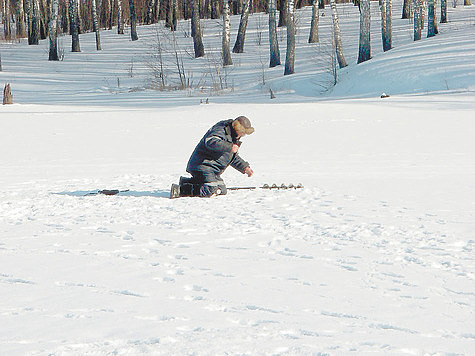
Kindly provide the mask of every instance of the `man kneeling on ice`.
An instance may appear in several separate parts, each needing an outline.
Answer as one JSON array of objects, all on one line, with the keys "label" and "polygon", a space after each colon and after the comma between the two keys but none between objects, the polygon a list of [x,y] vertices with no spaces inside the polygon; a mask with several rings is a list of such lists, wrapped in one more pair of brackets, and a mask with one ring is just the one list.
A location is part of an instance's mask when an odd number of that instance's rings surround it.
[{"label": "man kneeling on ice", "polygon": [[190,178],[180,177],[179,185],[172,185],[170,197],[175,198],[182,196],[194,196],[207,197],[226,194],[227,190],[221,175],[229,165],[249,177],[253,176],[253,171],[250,167],[249,163],[245,161],[239,156],[238,151],[241,144],[240,139],[246,135],[252,134],[254,130],[249,119],[244,116],[240,116],[235,119],[221,121],[211,127],[198,144],[195,149],[190,158],[186,170],[193,176]]}]

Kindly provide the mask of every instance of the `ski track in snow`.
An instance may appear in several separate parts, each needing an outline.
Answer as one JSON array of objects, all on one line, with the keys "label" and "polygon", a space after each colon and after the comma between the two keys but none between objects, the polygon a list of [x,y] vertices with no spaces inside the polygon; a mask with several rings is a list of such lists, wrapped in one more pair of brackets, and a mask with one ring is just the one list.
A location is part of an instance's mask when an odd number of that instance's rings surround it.
[{"label": "ski track in snow", "polygon": [[[20,334],[13,331],[2,334],[0,347],[8,352],[20,346],[27,352],[56,351],[52,354],[137,353],[184,353],[200,350],[205,353],[266,353],[279,354],[367,352],[417,353],[426,350],[441,352],[467,352],[474,343],[472,330],[460,326],[473,325],[471,312],[474,306],[472,240],[459,240],[436,215],[414,216],[409,207],[399,207],[380,202],[376,212],[371,210],[353,211],[354,196],[342,196],[314,187],[290,191],[241,191],[215,199],[166,199],[163,191],[149,191],[150,196],[78,196],[78,191],[91,184],[90,180],[71,182],[37,183],[26,189],[22,184],[0,193],[1,261],[14,272],[0,274],[0,286],[7,284],[17,292],[17,300],[2,303],[0,317],[16,325],[17,320],[31,321]],[[146,192],[152,186],[164,186],[167,180],[139,175],[115,178],[118,186],[133,186],[134,191]],[[40,321],[55,329],[55,341],[43,335],[31,343],[26,336]],[[98,338],[86,330],[90,327],[110,330]],[[116,330],[124,323],[130,326],[126,338]],[[397,216],[395,225],[385,223],[391,216]],[[15,260],[23,261],[21,268],[15,268]],[[446,346],[453,343],[459,346],[454,351]],[[47,299],[37,300],[31,296],[38,294]],[[342,343],[340,334],[348,334]]]}]

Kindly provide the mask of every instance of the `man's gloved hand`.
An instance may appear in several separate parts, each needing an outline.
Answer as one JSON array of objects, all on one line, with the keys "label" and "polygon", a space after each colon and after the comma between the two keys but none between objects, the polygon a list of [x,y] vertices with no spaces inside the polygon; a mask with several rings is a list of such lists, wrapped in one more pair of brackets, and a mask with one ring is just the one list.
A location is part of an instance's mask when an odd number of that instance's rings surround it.
[{"label": "man's gloved hand", "polygon": [[245,174],[249,175],[247,176],[250,177],[254,174],[252,173],[254,173],[252,169],[248,166],[248,167],[245,168]]}]

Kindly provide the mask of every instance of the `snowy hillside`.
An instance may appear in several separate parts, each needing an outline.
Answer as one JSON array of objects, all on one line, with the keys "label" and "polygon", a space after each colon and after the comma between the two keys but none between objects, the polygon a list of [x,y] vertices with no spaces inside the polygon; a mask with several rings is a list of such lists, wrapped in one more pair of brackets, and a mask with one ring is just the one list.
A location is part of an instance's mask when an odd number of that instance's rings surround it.
[{"label": "snowy hillside", "polygon": [[[372,9],[373,59],[357,66],[358,16],[354,6],[339,5],[345,54],[350,65],[339,73],[339,84],[331,89],[326,68],[331,12],[320,19],[320,46],[307,44],[310,8],[300,10],[295,75],[283,77],[283,66],[263,70],[255,58],[268,58],[266,25],[258,46],[259,21],[265,25],[265,14],[251,15],[244,55],[232,55],[235,64],[228,74],[229,88],[218,93],[207,88],[165,92],[148,89],[146,60],[158,26],[140,26],[138,43],[109,31],[101,32],[104,51],[95,52],[93,34],[81,35],[81,53],[69,53],[69,38],[62,38],[66,59],[56,63],[47,62],[46,45],[0,44],[3,68],[0,83],[11,82],[15,105],[0,106],[0,355],[162,355],[179,354],[319,355],[374,354],[413,355],[471,355],[475,349],[475,257],[473,252],[475,237],[475,73],[474,6],[449,8],[449,24],[439,24],[440,35],[413,43],[409,20],[399,20],[400,1],[394,1],[394,49],[382,54],[377,6]],[[303,190],[277,190],[233,191],[222,197],[168,199],[170,184],[177,182],[195,145],[209,127],[219,120],[248,115],[257,131],[245,139],[240,154],[250,162],[256,174],[250,179],[229,168],[223,176],[228,186],[260,186],[265,183],[303,183]],[[207,58],[185,62],[196,81],[208,77],[218,48],[220,25],[218,21],[203,21]],[[100,189],[129,189],[117,196],[85,195]],[[191,38],[179,35],[178,42],[192,46]],[[180,24],[180,35],[189,30],[189,22]],[[239,18],[232,18],[233,42]],[[285,34],[279,44],[285,59]],[[278,97],[270,101],[269,87]],[[392,96],[380,99],[383,90]],[[208,97],[210,104],[199,104]]]},{"label": "snowy hillside", "polygon": [[[157,55],[157,35],[160,36],[166,74],[170,85],[177,84],[176,66],[171,62],[175,53],[169,53],[172,47],[169,31],[161,24],[138,27],[139,41],[131,42],[129,33],[120,36],[114,31],[101,31],[103,51],[95,51],[95,37],[93,33],[81,35],[81,53],[70,53],[71,41],[70,36],[60,37],[60,47],[64,52],[64,61],[48,62],[48,41],[42,41],[39,46],[29,46],[24,41],[20,44],[0,44],[4,72],[0,73],[1,82],[11,82],[15,103],[154,106],[160,105],[195,104],[202,98],[214,96],[212,102],[269,102],[269,87],[281,102],[312,101],[322,97],[377,97],[382,91],[392,94],[407,94],[474,91],[475,75],[473,67],[475,52],[475,11],[472,6],[448,8],[448,24],[438,24],[440,35],[416,42],[412,40],[413,29],[412,20],[400,20],[402,5],[396,0],[393,11],[393,50],[382,54],[379,8],[372,3],[372,24],[371,31],[373,60],[356,66],[358,50],[359,20],[358,8],[350,4],[341,4],[339,11],[344,53],[349,66],[338,73],[338,85],[332,89],[330,71],[331,61],[331,9],[320,10],[319,31],[320,44],[307,44],[312,8],[306,7],[296,11],[297,30],[295,74],[283,77],[283,65],[268,69],[269,50],[266,14],[251,14],[243,54],[233,54],[234,65],[217,75],[216,71],[221,49],[221,20],[205,20],[202,24],[204,35],[203,41],[207,55],[203,58],[194,59],[192,55],[193,41],[190,35],[190,21],[181,21],[176,34],[177,48],[192,87],[185,92],[146,90],[151,84],[150,64],[157,65],[157,60],[151,60],[152,53]],[[285,61],[286,28],[278,28],[278,35],[282,65]],[[239,23],[239,16],[232,16],[232,41],[234,41]],[[221,81],[227,83],[225,90],[216,91],[210,88]]]}]

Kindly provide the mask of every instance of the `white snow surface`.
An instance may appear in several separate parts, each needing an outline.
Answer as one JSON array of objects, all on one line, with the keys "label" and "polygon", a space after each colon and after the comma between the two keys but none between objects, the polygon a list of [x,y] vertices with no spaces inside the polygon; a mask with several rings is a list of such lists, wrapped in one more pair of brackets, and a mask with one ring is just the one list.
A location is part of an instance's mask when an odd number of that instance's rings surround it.
[{"label": "white snow surface", "polygon": [[[475,285],[474,281],[475,205],[475,73],[474,6],[449,8],[449,24],[439,24],[440,35],[413,43],[411,23],[394,10],[394,49],[382,54],[377,7],[373,6],[373,59],[357,66],[358,10],[351,5],[339,5],[347,68],[339,71],[339,84],[322,92],[328,78],[314,45],[306,44],[311,9],[297,10],[300,22],[295,75],[282,77],[283,66],[265,71],[266,83],[261,85],[262,69],[254,64],[257,57],[267,58],[267,34],[264,30],[261,47],[256,40],[260,22],[265,23],[265,15],[251,15],[244,55],[232,55],[235,63],[229,75],[234,88],[219,94],[197,90],[162,92],[145,89],[147,44],[158,26],[140,26],[138,43],[109,31],[101,32],[104,51],[94,52],[94,34],[81,35],[82,53],[66,52],[64,61],[48,63],[46,45],[0,44],[3,68],[0,82],[11,82],[15,104],[0,108],[0,355],[81,355],[194,354],[343,355],[347,354],[442,355],[472,355],[475,349]],[[256,174],[251,179],[229,168],[223,176],[228,186],[260,186],[266,183],[302,183],[305,189],[236,191],[210,199],[188,198],[168,200],[170,184],[177,182],[196,143],[214,122],[240,115],[249,116],[257,132],[244,138],[240,156],[249,161]],[[205,49],[219,48],[219,22],[203,20]],[[328,40],[331,15],[328,9],[320,20],[321,49]],[[85,195],[100,189],[130,190],[115,196]],[[187,68],[205,68],[208,59],[187,59]],[[285,61],[285,36],[280,36],[281,58]],[[239,17],[232,17],[233,42]],[[268,89],[275,91],[277,98],[270,101]],[[191,46],[189,36],[178,40]],[[390,98],[378,98],[384,90]],[[210,104],[198,104],[207,97]]]}]

